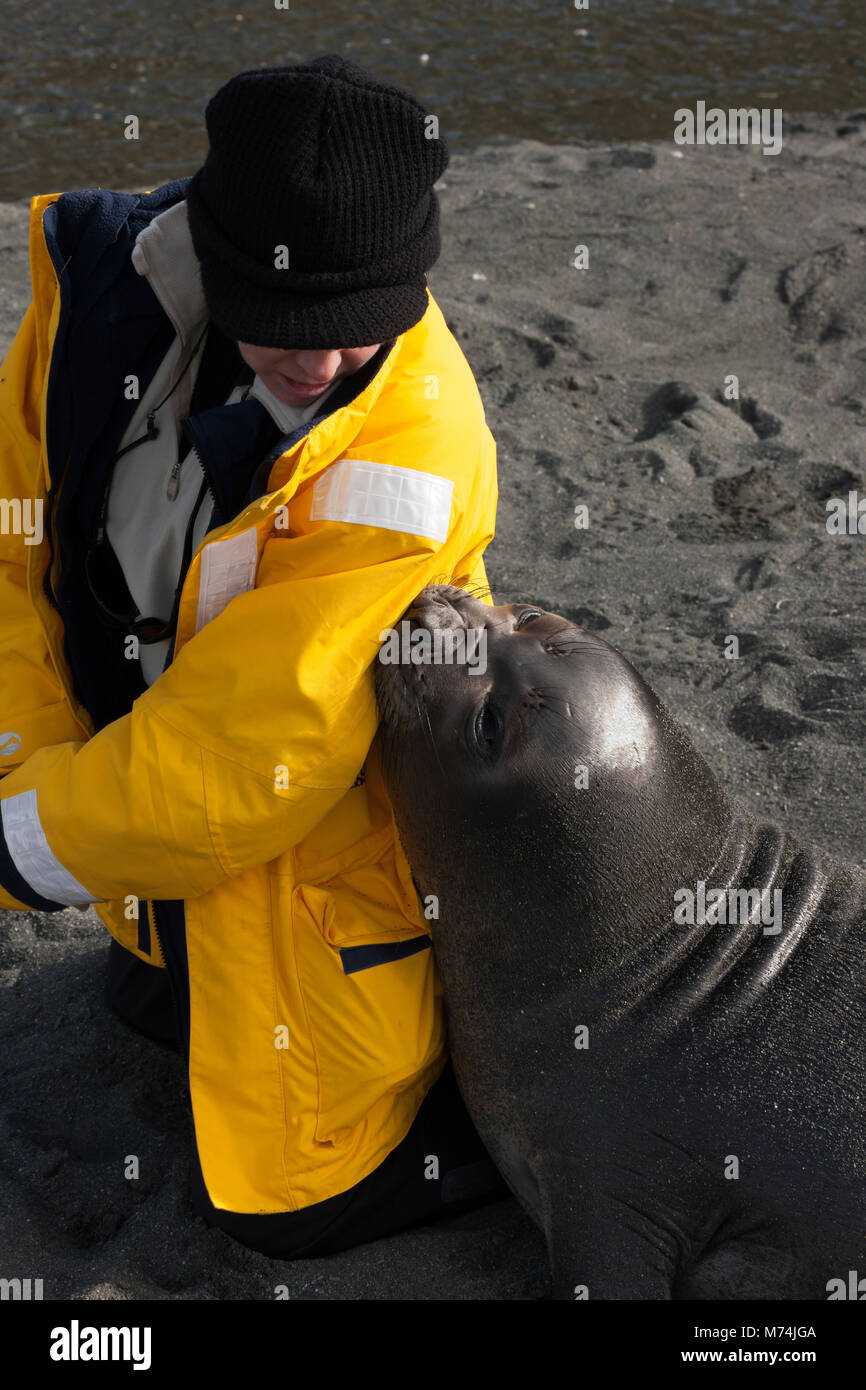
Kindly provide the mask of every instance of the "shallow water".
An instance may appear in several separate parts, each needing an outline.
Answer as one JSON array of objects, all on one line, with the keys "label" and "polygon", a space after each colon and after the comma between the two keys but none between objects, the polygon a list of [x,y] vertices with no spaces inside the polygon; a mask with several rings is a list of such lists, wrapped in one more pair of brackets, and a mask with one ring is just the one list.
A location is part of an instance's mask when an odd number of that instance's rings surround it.
[{"label": "shallow water", "polygon": [[[273,0],[168,3],[164,0],[70,0],[65,5],[32,0],[3,7],[0,65],[0,200],[73,187],[147,187],[194,170],[206,154],[203,108],[215,89],[242,68],[298,62],[328,51],[340,51],[387,79],[409,87],[440,119],[442,130],[454,150],[513,136],[563,143],[578,138],[663,138],[671,134],[675,107],[703,98],[713,105],[781,105],[786,113],[866,107],[866,4],[858,0],[589,0],[589,10],[575,10],[574,0],[506,0],[408,4],[403,0],[333,0],[314,5],[292,0],[290,10],[275,10]],[[141,137],[136,143],[123,139],[123,117],[131,112],[140,118]]]}]

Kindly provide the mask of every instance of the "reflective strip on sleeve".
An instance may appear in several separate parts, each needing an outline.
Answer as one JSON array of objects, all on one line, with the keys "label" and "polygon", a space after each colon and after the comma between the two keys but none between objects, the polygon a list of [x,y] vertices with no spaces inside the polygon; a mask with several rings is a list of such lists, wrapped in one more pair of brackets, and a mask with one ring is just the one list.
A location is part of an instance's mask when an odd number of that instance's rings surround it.
[{"label": "reflective strip on sleeve", "polygon": [[197,632],[221,612],[233,598],[254,588],[258,557],[257,530],[253,527],[238,534],[206,545],[201,554],[201,566],[195,630]]},{"label": "reflective strip on sleeve", "polygon": [[324,471],[315,484],[310,515],[311,520],[343,521],[421,535],[443,542],[447,539],[453,488],[453,481],[433,474],[390,464],[349,458],[335,462]]},{"label": "reflective strip on sleeve", "polygon": [[0,803],[3,829],[9,853],[20,875],[38,895],[58,903],[68,904],[100,901],[82,886],[54,855],[48,843],[39,818],[36,789],[32,789],[7,798]]}]

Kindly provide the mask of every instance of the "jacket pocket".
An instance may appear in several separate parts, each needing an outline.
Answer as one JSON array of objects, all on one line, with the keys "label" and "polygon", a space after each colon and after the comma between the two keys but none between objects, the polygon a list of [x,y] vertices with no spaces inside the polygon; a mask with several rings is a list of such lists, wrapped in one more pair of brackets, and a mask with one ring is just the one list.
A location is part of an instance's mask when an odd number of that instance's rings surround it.
[{"label": "jacket pocket", "polygon": [[336,1145],[348,1143],[354,1130],[386,1096],[411,1088],[440,1056],[444,1045],[443,1017],[430,941],[389,905],[372,901],[344,888],[326,889],[300,884],[293,893],[293,929],[296,964],[316,1070],[317,1107],[315,1140]]}]

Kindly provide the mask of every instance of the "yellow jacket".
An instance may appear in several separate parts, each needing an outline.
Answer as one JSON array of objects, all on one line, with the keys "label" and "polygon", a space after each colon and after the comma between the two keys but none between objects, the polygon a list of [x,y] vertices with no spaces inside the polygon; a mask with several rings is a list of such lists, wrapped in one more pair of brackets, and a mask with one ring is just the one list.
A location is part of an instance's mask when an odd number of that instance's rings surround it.
[{"label": "yellow jacket", "polygon": [[[179,996],[188,997],[189,1082],[199,1162],[213,1206],[242,1214],[293,1211],[344,1191],[372,1171],[405,1135],[445,1061],[442,1000],[425,925],[374,758],[366,758],[377,724],[372,672],[382,628],[391,627],[428,582],[486,585],[482,553],[493,536],[497,493],[494,446],[470,369],[430,291],[426,314],[395,346],[359,397],[325,417],[273,464],[266,493],[203,539],[185,577],[172,663],[124,715],[97,731],[75,694],[64,652],[62,619],[46,596],[43,579],[59,575],[61,541],[51,515],[39,545],[11,529],[0,537],[0,753],[6,773],[1,787],[0,906],[17,909],[91,901],[112,935],[146,961],[170,967]],[[43,501],[63,482],[49,470],[49,366],[62,311],[57,248],[50,253],[42,220],[61,194],[31,200],[32,301],[0,372],[0,496]],[[157,932],[179,906],[182,939],[163,954]],[[148,194],[126,198],[123,207],[147,208]]]}]

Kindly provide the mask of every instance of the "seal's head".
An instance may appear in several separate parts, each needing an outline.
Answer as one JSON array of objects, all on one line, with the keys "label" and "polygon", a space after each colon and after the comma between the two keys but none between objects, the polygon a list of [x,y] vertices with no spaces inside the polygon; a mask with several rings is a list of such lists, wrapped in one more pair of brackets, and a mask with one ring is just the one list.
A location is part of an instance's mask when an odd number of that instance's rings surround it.
[{"label": "seal's head", "polygon": [[659,920],[659,902],[670,904],[673,891],[715,860],[730,821],[730,807],[707,766],[636,670],[603,639],[564,618],[527,603],[489,606],[454,586],[427,587],[405,614],[401,641],[381,649],[376,679],[381,720],[378,738],[383,773],[399,832],[421,898],[435,894],[454,922],[461,901],[478,903],[480,883],[491,922],[505,912],[526,912],[535,933],[545,934],[545,913],[554,915],[560,932],[564,898],[575,915],[591,913],[595,934],[623,943]]}]

